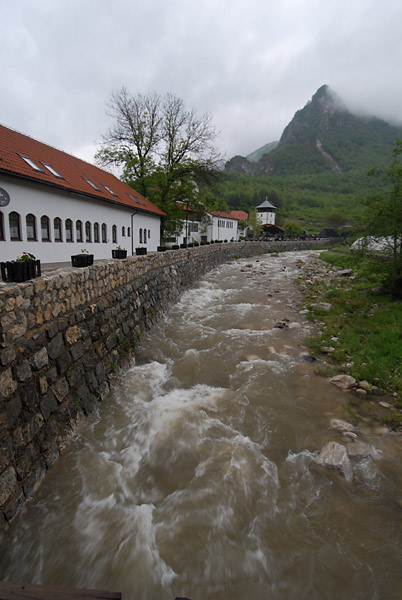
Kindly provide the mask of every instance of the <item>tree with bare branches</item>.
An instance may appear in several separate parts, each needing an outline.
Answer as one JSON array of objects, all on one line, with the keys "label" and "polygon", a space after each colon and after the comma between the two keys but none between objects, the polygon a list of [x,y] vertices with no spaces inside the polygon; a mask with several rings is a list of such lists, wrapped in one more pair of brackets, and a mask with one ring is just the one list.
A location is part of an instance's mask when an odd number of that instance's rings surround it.
[{"label": "tree with bare branches", "polygon": [[181,98],[171,94],[161,96],[153,92],[133,95],[124,87],[112,95],[108,108],[108,114],[113,118],[113,124],[102,140],[102,144],[96,156],[97,162],[103,166],[114,166],[121,170],[122,179],[165,211],[169,219],[163,224],[166,233],[177,228],[177,221],[181,212],[177,207],[177,201],[196,202],[192,181],[213,179],[221,164],[221,158],[214,145],[217,134],[213,126],[210,114],[199,115],[195,110],[188,110]]}]

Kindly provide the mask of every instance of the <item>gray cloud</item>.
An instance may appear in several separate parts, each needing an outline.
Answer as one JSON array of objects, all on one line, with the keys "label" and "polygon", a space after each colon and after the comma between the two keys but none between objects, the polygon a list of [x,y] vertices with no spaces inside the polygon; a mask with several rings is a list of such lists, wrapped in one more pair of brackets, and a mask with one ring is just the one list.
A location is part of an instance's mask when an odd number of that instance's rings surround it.
[{"label": "gray cloud", "polygon": [[154,90],[160,93],[171,92],[181,96],[189,107],[210,112],[219,131],[219,148],[228,156],[245,154],[278,137],[295,112],[304,105],[321,84],[328,83],[348,104],[377,115],[402,121],[401,91],[402,41],[399,30],[402,19],[402,5],[396,0],[343,0],[323,2],[318,0],[201,0],[196,3],[185,0],[113,0],[69,0],[65,2],[20,0],[14,3],[0,0],[3,27],[0,54],[2,69],[2,93],[0,99],[0,122],[89,160],[110,122],[104,110],[112,92],[124,85],[133,93]]}]

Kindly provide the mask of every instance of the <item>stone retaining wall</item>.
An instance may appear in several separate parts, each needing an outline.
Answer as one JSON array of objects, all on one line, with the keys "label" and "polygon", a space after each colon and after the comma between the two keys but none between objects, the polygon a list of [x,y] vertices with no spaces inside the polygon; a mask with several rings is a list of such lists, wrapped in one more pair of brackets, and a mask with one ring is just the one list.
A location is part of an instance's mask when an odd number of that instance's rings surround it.
[{"label": "stone retaining wall", "polygon": [[303,250],[328,244],[328,240],[306,242],[250,242],[221,244],[154,254],[143,257],[132,257],[123,261],[105,260],[83,269],[61,269],[43,274],[41,278],[18,284],[0,283],[0,529],[13,519],[19,507],[34,491],[49,468],[54,464],[80,419],[89,414],[107,392],[118,368],[130,355],[139,341],[141,330],[150,328],[173,302],[205,272],[229,259],[260,254],[274,250]]}]

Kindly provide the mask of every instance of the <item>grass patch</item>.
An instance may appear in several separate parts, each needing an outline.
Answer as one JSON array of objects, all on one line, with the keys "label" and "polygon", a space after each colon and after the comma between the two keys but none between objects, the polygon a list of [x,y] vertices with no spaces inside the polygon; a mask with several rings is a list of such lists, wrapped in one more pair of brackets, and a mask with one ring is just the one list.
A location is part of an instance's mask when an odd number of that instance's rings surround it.
[{"label": "grass patch", "polygon": [[[328,264],[342,269],[353,268],[355,277],[339,277],[333,275],[330,266],[328,275],[313,279],[309,279],[305,286],[305,302],[310,311],[309,317],[316,323],[320,330],[320,334],[310,337],[308,343],[311,353],[318,354],[327,346],[335,349],[331,354],[331,362],[337,365],[338,369],[351,375],[358,380],[366,380],[390,393],[395,392],[402,396],[402,303],[384,294],[378,296],[378,289],[382,281],[382,275],[378,268],[373,270],[371,262],[359,253],[343,251],[329,251],[321,254],[320,258]],[[328,311],[320,305],[328,302],[331,306]]]}]

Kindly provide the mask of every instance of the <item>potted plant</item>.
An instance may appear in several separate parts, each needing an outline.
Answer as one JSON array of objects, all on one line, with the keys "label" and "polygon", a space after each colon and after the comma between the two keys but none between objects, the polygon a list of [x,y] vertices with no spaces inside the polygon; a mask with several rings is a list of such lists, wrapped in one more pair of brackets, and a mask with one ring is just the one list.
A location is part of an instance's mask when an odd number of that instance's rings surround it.
[{"label": "potted plant", "polygon": [[37,260],[35,256],[27,252],[23,252],[21,256],[14,261],[1,262],[1,273],[3,281],[23,282],[33,278],[39,277],[41,274],[40,260]]},{"label": "potted plant", "polygon": [[157,251],[159,252],[163,252],[167,250],[167,247],[165,246],[157,246]]},{"label": "potted plant", "polygon": [[72,266],[75,267],[84,267],[89,266],[93,264],[94,255],[93,254],[89,254],[87,250],[85,249],[81,249],[81,254],[73,255],[71,256]]},{"label": "potted plant", "polygon": [[136,250],[136,255],[146,255],[147,253],[147,248],[145,247],[137,247]]},{"label": "potted plant", "polygon": [[180,246],[178,244],[174,244],[173,246],[172,244],[172,250],[176,250],[180,249]]},{"label": "potted plant", "polygon": [[112,250],[112,257],[116,259],[123,259],[127,258],[127,250],[123,248],[120,245],[116,247],[118,248]]}]

